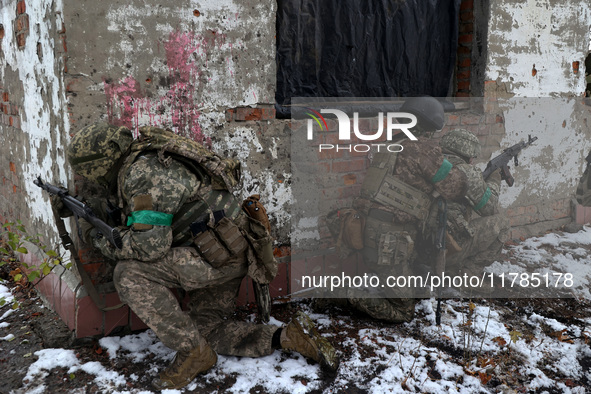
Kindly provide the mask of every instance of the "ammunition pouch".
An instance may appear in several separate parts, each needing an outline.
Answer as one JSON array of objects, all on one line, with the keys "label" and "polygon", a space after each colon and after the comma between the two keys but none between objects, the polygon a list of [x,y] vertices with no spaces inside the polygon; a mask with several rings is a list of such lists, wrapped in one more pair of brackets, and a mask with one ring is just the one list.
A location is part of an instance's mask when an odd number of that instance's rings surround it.
[{"label": "ammunition pouch", "polygon": [[247,253],[248,267],[248,275],[256,282],[260,284],[267,284],[271,282],[277,274],[278,268],[273,252],[273,239],[267,230],[265,225],[256,219],[247,215],[242,215],[237,222],[244,236],[248,243]]},{"label": "ammunition pouch", "polygon": [[371,209],[367,218],[364,234],[364,242],[366,247],[373,249],[377,252],[377,262],[378,266],[391,266],[395,268],[404,273],[414,260],[414,239],[417,234],[416,224],[404,224],[393,222],[388,220],[388,215],[392,215],[391,213],[377,209]]},{"label": "ammunition pouch", "polygon": [[230,219],[218,213],[224,211],[217,211],[213,216],[222,216],[215,223],[213,228],[208,227],[205,220],[195,222],[191,224],[191,230],[193,234],[193,244],[203,258],[215,268],[221,267],[244,253],[248,246],[248,244],[239,227]]},{"label": "ammunition pouch", "polygon": [[327,225],[331,234],[336,241],[336,246],[342,256],[348,256],[352,250],[361,250],[364,246],[364,238],[365,217],[356,210],[349,208],[331,211],[326,217]]},{"label": "ammunition pouch", "polygon": [[380,236],[378,248],[378,265],[392,265],[406,267],[411,263],[411,257],[414,251],[414,242],[407,231],[398,231],[396,232],[388,232]]}]

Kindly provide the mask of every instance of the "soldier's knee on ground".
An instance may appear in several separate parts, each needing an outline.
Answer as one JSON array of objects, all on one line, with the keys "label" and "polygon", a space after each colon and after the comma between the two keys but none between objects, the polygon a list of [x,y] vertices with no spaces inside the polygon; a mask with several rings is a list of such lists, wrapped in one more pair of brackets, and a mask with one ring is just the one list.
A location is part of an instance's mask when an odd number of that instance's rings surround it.
[{"label": "soldier's knee on ground", "polygon": [[392,323],[398,323],[411,322],[414,316],[416,301],[415,299],[402,298],[351,298],[350,301],[355,308],[367,314],[375,319],[381,320]]}]

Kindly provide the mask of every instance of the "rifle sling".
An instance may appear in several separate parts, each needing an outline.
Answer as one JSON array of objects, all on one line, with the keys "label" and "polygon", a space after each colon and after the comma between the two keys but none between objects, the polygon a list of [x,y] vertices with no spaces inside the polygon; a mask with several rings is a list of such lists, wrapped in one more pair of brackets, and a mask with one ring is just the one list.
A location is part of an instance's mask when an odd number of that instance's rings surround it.
[{"label": "rifle sling", "polygon": [[86,289],[89,295],[95,304],[100,310],[105,312],[118,309],[125,305],[125,303],[121,303],[114,306],[107,307],[104,301],[100,296],[96,288],[84,268],[82,263],[79,258],[77,250],[69,234],[66,229],[64,221],[59,215],[56,210],[52,208],[60,238],[65,249],[69,251],[74,260],[83,285]]}]

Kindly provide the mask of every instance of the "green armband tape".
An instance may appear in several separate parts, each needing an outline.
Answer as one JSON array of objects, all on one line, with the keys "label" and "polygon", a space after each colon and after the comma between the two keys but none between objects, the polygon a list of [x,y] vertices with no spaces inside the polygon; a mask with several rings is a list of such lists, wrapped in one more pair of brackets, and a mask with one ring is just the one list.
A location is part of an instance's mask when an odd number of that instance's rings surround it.
[{"label": "green armband tape", "polygon": [[443,159],[443,163],[442,164],[434,176],[431,180],[432,183],[436,183],[446,178],[453,166],[447,159]]},{"label": "green armband tape", "polygon": [[473,207],[474,211],[478,211],[479,209],[483,208],[490,198],[492,193],[489,187],[488,186],[480,201],[477,205]]},{"label": "green armband tape", "polygon": [[173,214],[167,214],[162,212],[147,210],[133,211],[128,218],[127,222],[127,226],[130,226],[135,223],[145,224],[150,225],[167,226],[171,226],[173,218]]}]

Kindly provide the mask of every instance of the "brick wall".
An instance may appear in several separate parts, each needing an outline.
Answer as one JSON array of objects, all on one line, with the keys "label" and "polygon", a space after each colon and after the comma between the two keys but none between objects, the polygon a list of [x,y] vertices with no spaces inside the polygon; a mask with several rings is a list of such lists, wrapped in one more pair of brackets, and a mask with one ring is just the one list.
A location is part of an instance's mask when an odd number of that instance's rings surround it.
[{"label": "brick wall", "polygon": [[[2,154],[0,157],[0,221],[4,222],[23,219],[24,200],[22,190],[23,175],[20,169],[21,164],[16,157],[10,155]],[[21,133],[19,107],[11,98],[10,92],[0,88],[0,96],[2,100],[0,104],[0,128],[4,131],[0,137],[0,142],[5,146],[15,143],[14,133]]]},{"label": "brick wall", "polygon": [[469,97],[471,92],[471,82],[472,63],[471,59],[472,55],[472,47],[474,39],[474,0],[462,0],[460,5],[459,28],[456,73],[456,82],[455,97]]}]

